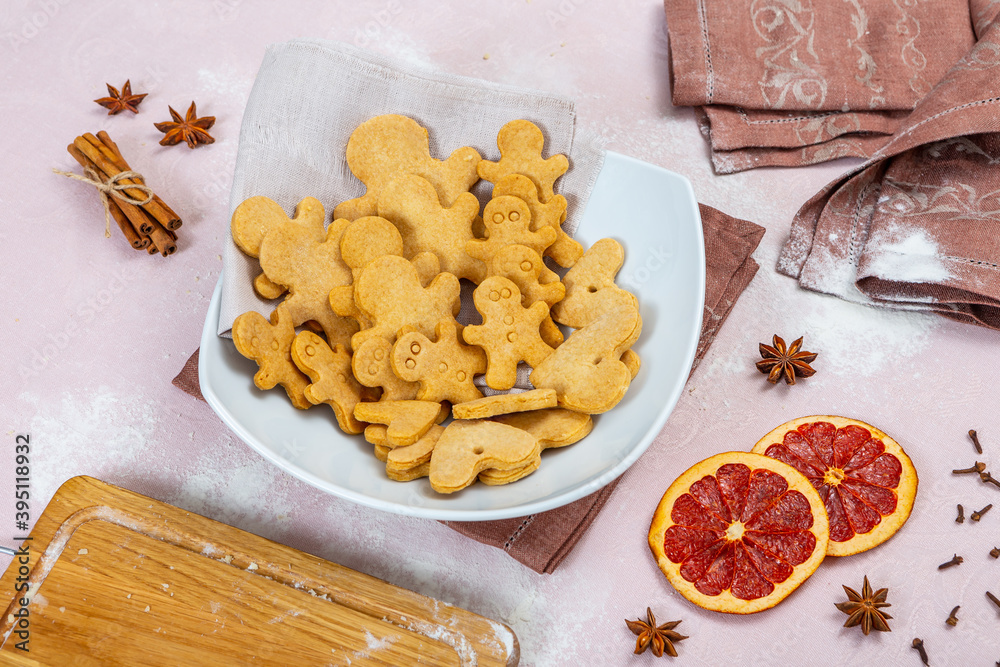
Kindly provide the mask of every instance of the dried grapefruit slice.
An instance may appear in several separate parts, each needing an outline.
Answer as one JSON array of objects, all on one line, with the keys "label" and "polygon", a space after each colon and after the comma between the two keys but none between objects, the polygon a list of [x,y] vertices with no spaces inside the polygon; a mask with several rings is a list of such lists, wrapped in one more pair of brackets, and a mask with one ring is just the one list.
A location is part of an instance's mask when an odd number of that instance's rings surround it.
[{"label": "dried grapefruit slice", "polygon": [[702,608],[721,612],[747,614],[773,607],[812,574],[827,553],[828,523],[822,500],[807,478],[790,466],[760,454],[732,452],[712,456],[684,472],[668,488],[656,509],[649,534],[649,545],[667,579],[681,594]]},{"label": "dried grapefruit slice", "polygon": [[836,416],[809,416],[790,421],[772,430],[753,447],[752,451],[788,463],[804,474],[823,498],[830,522],[830,539],[827,553],[836,556],[852,555],[874,547],[891,537],[909,517],[918,485],[918,477],[910,459],[898,443],[879,429],[859,420]]}]

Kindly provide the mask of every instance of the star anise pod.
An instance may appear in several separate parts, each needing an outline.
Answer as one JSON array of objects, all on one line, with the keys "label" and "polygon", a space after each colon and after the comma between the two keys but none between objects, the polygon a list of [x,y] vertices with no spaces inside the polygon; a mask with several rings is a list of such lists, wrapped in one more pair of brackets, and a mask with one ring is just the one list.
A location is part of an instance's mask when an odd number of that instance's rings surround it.
[{"label": "star anise pod", "polygon": [[652,610],[647,607],[647,620],[625,621],[629,629],[638,636],[634,653],[639,655],[649,648],[656,657],[662,657],[665,651],[670,657],[677,657],[677,653],[673,643],[688,638],[672,630],[682,621],[673,621],[657,626]]},{"label": "star anise pod", "polygon": [[837,608],[849,616],[843,627],[852,627],[860,624],[864,635],[868,635],[873,628],[879,631],[892,631],[886,621],[892,617],[880,609],[891,605],[885,602],[887,596],[888,588],[881,588],[873,593],[872,589],[865,575],[861,595],[847,586],[842,586],[850,600],[836,604]]},{"label": "star anise pod", "polygon": [[142,101],[147,94],[132,94],[130,80],[127,80],[123,86],[121,92],[110,84],[106,84],[109,93],[108,97],[99,98],[93,101],[104,107],[109,109],[108,115],[115,115],[126,109],[137,114],[137,107]]},{"label": "star anise pod", "polygon": [[215,120],[214,116],[198,118],[195,104],[193,101],[183,119],[173,108],[168,106],[173,122],[154,123],[155,127],[166,135],[159,143],[165,146],[174,145],[184,140],[192,149],[201,144],[209,144],[214,143],[214,138],[206,131],[213,126]]},{"label": "star anise pod", "polygon": [[792,385],[796,384],[796,376],[805,378],[814,375],[815,371],[809,364],[815,360],[819,354],[800,350],[803,338],[799,338],[786,348],[785,342],[781,337],[773,335],[773,347],[762,343],[758,347],[763,359],[755,364],[760,372],[768,374],[768,382],[776,383],[783,375],[787,384]]}]

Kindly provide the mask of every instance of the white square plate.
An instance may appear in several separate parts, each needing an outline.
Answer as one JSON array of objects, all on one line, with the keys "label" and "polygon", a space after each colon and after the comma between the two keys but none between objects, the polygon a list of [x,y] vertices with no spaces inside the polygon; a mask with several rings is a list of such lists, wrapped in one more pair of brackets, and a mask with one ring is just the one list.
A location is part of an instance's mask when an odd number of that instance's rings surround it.
[{"label": "white square plate", "polygon": [[319,406],[304,412],[293,408],[283,390],[260,391],[252,383],[257,364],[240,356],[231,340],[217,336],[222,280],[217,285],[203,330],[199,364],[201,391],[212,408],[239,437],[281,469],[331,494],[386,511],[432,519],[470,521],[518,517],[558,507],[595,492],[619,476],[646,450],[662,427],[678,399],[692,365],[700,333],[705,287],[705,256],[700,214],[690,184],[685,177],[629,157],[608,152],[575,236],[586,248],[603,237],[613,237],[624,245],[626,258],[616,282],[638,296],[644,330],[634,347],[643,365],[622,401],[612,410],[596,417],[591,435],[570,447],[546,450],[539,470],[514,484],[499,486],[476,484],[449,496],[435,493],[425,478],[402,484],[389,479],[364,438],[341,433],[331,409]]}]

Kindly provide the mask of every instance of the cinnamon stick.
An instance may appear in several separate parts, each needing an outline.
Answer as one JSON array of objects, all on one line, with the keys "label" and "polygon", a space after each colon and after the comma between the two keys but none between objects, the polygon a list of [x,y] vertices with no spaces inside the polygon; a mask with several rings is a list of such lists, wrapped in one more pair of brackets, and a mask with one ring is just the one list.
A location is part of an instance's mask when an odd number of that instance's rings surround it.
[{"label": "cinnamon stick", "polygon": [[[115,156],[115,164],[124,171],[129,171],[131,168],[123,156],[117,145],[110,137],[106,131],[102,130],[97,133],[97,137]],[[172,230],[179,228],[182,224],[180,217],[159,196],[153,193],[153,200],[169,215],[169,220],[165,223],[161,222],[167,229]],[[139,182],[145,184],[144,180],[140,178]]]},{"label": "cinnamon stick", "polygon": [[[140,208],[131,203],[118,200],[116,202],[139,235],[148,235],[152,230],[154,220]],[[91,160],[78,148],[75,142],[67,147],[68,153],[85,169],[90,169],[96,172],[102,179],[107,180],[110,176]]]},{"label": "cinnamon stick", "polygon": [[173,254],[176,250],[175,238],[172,231],[167,229],[157,221],[153,220],[153,229],[149,235],[153,245],[161,255],[166,256]]},{"label": "cinnamon stick", "polygon": [[149,246],[150,242],[149,238],[140,236],[133,227],[131,222],[124,213],[114,198],[109,198],[109,210],[112,218],[114,219],[125,236],[134,249],[144,249]]},{"label": "cinnamon stick", "polygon": [[[119,173],[132,170],[116,145],[106,131],[100,131],[97,136],[86,132],[82,137],[96,149]],[[168,206],[154,193],[151,201],[143,205],[144,209],[155,219],[168,229],[174,230],[180,227],[182,222],[175,212]],[[123,179],[127,183],[145,184],[142,178],[136,179]],[[131,195],[139,199],[145,198],[140,190],[138,196],[131,191],[125,190]]]}]

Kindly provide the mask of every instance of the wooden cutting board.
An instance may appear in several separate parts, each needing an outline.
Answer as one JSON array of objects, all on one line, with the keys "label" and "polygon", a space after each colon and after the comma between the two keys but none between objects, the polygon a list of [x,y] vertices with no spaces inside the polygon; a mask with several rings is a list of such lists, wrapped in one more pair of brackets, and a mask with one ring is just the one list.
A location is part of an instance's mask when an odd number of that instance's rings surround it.
[{"label": "wooden cutting board", "polygon": [[[226,525],[88,477],[75,477],[61,486],[35,525],[28,544],[28,593],[15,593],[20,562],[16,556],[0,581],[0,590],[11,599],[1,623],[0,665],[352,665],[516,665],[520,654],[515,634],[503,624]],[[27,597],[29,654],[17,648],[17,625],[23,595]]]}]

